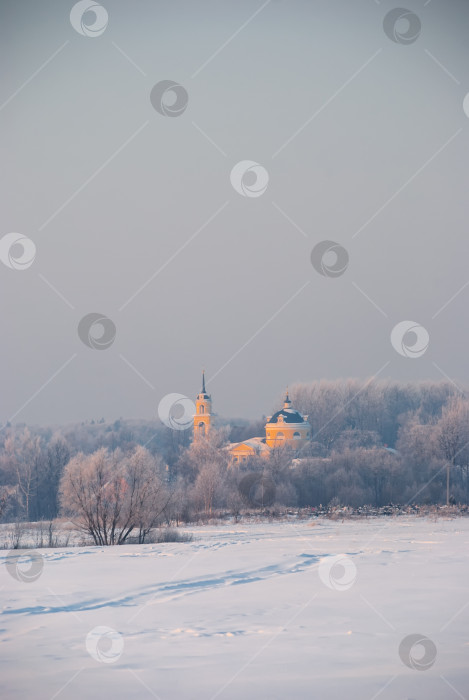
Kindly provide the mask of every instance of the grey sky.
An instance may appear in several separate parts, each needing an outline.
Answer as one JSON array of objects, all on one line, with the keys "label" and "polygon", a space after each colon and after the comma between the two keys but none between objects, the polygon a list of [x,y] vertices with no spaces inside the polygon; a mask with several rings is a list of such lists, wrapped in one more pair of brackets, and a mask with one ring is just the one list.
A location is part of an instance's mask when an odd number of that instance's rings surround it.
[{"label": "grey sky", "polygon": [[[100,418],[155,416],[159,400],[170,391],[195,396],[204,366],[217,413],[251,417],[269,413],[285,384],[343,376],[409,379],[442,378],[442,372],[458,382],[469,383],[467,304],[469,283],[467,225],[469,120],[462,108],[467,92],[469,3],[446,0],[404,2],[421,19],[421,36],[407,46],[390,40],[383,31],[383,19],[396,5],[386,0],[298,1],[174,2],[102,0],[109,15],[108,28],[98,37],[81,36],[70,24],[71,1],[0,1],[0,119],[2,215],[0,237],[15,231],[33,239],[38,250],[33,265],[21,272],[0,264],[0,290],[2,301],[2,361],[0,365],[0,419],[42,423]],[[418,359],[402,358],[391,346],[390,333],[396,323],[410,319],[423,325],[431,336],[428,351]],[[110,316],[117,329],[116,340],[106,351],[91,350],[77,336],[78,321],[92,311]],[[349,268],[337,279],[319,275],[310,264],[311,248],[324,239],[338,242],[349,251]],[[259,197],[241,197],[230,184],[230,170],[242,159],[259,162],[269,173],[268,189]],[[149,97],[153,85],[171,79],[186,88],[190,102],[182,115],[171,119],[156,112]]]}]

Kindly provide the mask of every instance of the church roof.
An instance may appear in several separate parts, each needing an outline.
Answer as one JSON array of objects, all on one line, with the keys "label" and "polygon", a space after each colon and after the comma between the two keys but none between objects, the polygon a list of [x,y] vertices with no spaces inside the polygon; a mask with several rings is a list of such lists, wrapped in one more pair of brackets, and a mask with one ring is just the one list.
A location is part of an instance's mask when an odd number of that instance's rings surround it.
[{"label": "church roof", "polygon": [[202,377],[202,388],[197,397],[197,399],[201,400],[205,400],[206,399],[210,400],[210,397],[206,391],[205,382],[205,370],[203,370]]},{"label": "church roof", "polygon": [[270,423],[278,423],[279,416],[282,416],[285,423],[294,423],[296,424],[301,423],[305,423],[304,417],[297,410],[289,408],[283,408],[272,415],[267,422]]},{"label": "church roof", "polygon": [[269,447],[266,443],[265,438],[257,437],[253,437],[240,442],[235,443],[231,443],[225,447],[230,451],[238,447],[243,446],[248,446],[256,451],[258,450],[262,452],[266,450],[270,451]]}]

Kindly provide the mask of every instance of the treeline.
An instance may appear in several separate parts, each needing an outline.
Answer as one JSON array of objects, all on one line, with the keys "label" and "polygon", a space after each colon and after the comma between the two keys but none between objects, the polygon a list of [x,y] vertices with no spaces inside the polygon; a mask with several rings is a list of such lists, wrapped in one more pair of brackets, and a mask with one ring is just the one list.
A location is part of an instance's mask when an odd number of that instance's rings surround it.
[{"label": "treeline", "polygon": [[451,382],[435,382],[403,383],[392,381],[374,381],[364,382],[353,379],[346,380],[322,381],[309,384],[295,385],[290,391],[295,408],[308,415],[312,430],[313,438],[328,450],[342,448],[347,444],[367,446],[366,440],[390,447],[396,446],[403,423],[415,415],[422,424],[431,424],[441,416],[442,408],[448,403],[448,399],[461,393]]},{"label": "treeline", "polygon": [[[236,514],[243,510],[276,504],[295,507],[315,507],[336,504],[353,507],[368,504],[378,508],[393,503],[469,503],[469,401],[451,382],[402,383],[387,381],[336,380],[297,385],[290,389],[293,406],[310,417],[312,440],[298,453],[286,448],[274,450],[268,460],[256,457],[234,468],[225,447],[228,443],[263,434],[263,422],[220,421],[210,440],[191,446],[191,431],[172,430],[152,421],[121,420],[108,424],[102,419],[78,425],[50,428],[35,428],[22,425],[8,426],[0,433],[0,517],[3,521],[53,519],[63,513],[72,514],[73,508],[64,500],[67,490],[64,480],[70,473],[70,464],[79,465],[90,474],[100,459],[108,476],[120,466],[119,494],[129,493],[129,465],[139,445],[146,451],[138,453],[148,475],[153,469],[163,505],[158,511],[158,519],[183,521],[224,508]],[[151,521],[151,505],[145,504],[145,521]],[[100,497],[100,487],[96,487],[95,499]],[[120,514],[115,523],[118,532]]]},{"label": "treeline", "polygon": [[[148,449],[153,455],[165,449],[165,442],[171,443],[172,436],[151,421],[129,421],[119,420],[109,424],[101,421],[53,428],[29,427],[24,425],[8,426],[0,433],[0,521],[54,519],[60,513],[59,486],[64,469],[72,457],[80,453],[91,454],[102,448],[112,451],[119,449],[128,452],[137,445],[148,443]],[[180,440],[186,439],[189,445],[189,436],[174,436]],[[181,449],[175,444],[173,451]]]}]

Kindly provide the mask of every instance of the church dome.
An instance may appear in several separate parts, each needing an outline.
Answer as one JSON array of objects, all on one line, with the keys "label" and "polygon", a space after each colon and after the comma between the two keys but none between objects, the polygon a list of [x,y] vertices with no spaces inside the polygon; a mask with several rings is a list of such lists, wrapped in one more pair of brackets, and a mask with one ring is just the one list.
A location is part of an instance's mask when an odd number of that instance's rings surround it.
[{"label": "church dome", "polygon": [[289,408],[283,408],[272,415],[268,422],[269,423],[279,423],[279,417],[282,416],[283,422],[288,423],[294,423],[296,424],[305,423],[304,417],[296,410]]}]

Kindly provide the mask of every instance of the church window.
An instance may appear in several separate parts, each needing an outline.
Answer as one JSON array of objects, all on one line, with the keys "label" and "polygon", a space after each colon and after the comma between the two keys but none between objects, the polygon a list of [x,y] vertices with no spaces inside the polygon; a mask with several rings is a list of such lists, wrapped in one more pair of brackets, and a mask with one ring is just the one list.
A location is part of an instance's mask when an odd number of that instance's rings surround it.
[{"label": "church window", "polygon": [[204,413],[204,407],[205,409],[204,405],[200,405],[199,408],[199,413],[202,414]]},{"label": "church window", "polygon": [[296,431],[295,431],[293,435],[294,438],[296,439],[300,439],[301,437],[300,433]]},{"label": "church window", "polygon": [[286,437],[285,436],[283,432],[278,432],[276,436],[276,437],[278,440],[282,440]]}]

